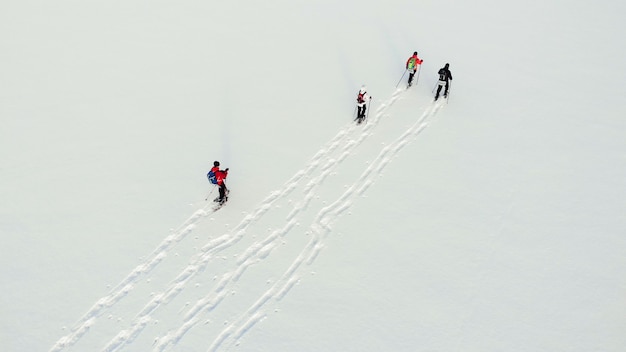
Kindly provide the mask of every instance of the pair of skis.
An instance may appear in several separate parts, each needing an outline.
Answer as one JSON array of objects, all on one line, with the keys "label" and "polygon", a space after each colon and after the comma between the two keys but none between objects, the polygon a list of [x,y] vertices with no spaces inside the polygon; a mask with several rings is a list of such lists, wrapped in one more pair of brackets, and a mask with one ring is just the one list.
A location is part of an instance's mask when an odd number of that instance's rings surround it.
[{"label": "pair of skis", "polygon": [[[224,201],[220,202],[218,197],[212,201],[218,203],[212,207],[212,211],[214,212],[220,209],[225,205],[228,200],[228,195],[229,197],[230,190],[227,190],[226,192]],[[214,187],[205,198],[205,201],[208,201],[209,198],[215,188],[216,187]]]},{"label": "pair of skis", "polygon": [[363,116],[365,117],[359,117],[355,118],[356,124],[358,125],[364,122],[367,118],[367,116]]}]

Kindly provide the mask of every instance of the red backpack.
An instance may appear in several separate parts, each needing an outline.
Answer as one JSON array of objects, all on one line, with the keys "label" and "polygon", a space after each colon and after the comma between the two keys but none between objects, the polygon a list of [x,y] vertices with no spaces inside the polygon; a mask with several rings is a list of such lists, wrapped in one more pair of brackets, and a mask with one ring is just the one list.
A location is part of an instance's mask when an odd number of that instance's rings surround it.
[{"label": "red backpack", "polygon": [[357,99],[357,102],[360,103],[364,103],[365,101],[364,94],[367,92],[359,92]]}]

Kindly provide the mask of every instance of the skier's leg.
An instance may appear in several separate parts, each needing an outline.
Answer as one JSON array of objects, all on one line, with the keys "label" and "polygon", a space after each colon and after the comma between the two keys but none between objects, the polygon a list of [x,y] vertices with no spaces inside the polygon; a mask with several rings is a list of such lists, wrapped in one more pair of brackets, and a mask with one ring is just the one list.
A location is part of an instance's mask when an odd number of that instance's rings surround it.
[{"label": "skier's leg", "polygon": [[448,93],[449,83],[447,82],[446,81],[444,93],[444,97],[447,97]]},{"label": "skier's leg", "polygon": [[224,184],[222,183],[223,184],[219,185],[219,202],[223,202],[224,200],[225,194],[225,190],[226,188]]},{"label": "skier's leg", "polygon": [[440,85],[439,84],[436,92],[435,99],[436,100],[437,100],[439,96],[442,86]]}]

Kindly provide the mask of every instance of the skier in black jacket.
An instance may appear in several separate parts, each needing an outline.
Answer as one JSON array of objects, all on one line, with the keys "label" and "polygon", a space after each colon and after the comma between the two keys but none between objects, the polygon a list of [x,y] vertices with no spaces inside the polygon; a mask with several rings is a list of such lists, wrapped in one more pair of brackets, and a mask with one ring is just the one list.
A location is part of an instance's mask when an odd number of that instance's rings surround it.
[{"label": "skier in black jacket", "polygon": [[449,87],[449,81],[452,80],[452,76],[450,71],[449,68],[449,63],[446,63],[445,66],[438,71],[439,76],[438,85],[437,91],[435,97],[435,102],[439,97],[439,95],[442,87],[445,86],[444,94],[444,98],[447,98]]}]

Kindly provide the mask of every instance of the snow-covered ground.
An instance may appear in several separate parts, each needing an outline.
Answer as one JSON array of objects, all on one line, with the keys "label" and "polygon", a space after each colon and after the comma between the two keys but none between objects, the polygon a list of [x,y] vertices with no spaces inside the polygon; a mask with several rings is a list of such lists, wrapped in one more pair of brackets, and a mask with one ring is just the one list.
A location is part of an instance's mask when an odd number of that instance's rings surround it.
[{"label": "snow-covered ground", "polygon": [[[286,1],[229,3],[118,1],[98,2],[22,0],[0,3],[0,158],[0,346],[3,351],[621,351],[626,348],[626,137],[624,18],[626,4],[615,1],[429,2]],[[210,200],[217,195],[204,177],[215,159],[230,169],[231,201],[216,213]],[[432,102],[437,70],[448,61],[454,78],[449,101]],[[353,124],[354,100],[361,84],[366,84],[373,99],[366,125]],[[403,64],[415,49],[424,60],[417,85],[404,91]]]}]

